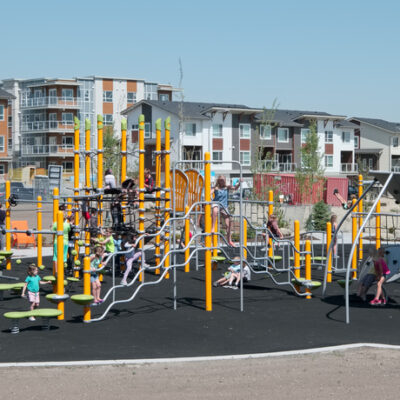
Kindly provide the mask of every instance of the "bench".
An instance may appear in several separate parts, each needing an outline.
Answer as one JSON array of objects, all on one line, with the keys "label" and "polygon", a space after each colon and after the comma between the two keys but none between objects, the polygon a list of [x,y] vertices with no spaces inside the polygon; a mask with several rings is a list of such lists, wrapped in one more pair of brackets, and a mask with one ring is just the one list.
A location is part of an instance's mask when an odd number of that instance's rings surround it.
[{"label": "bench", "polygon": [[3,316],[8,319],[12,320],[12,325],[9,331],[13,334],[19,333],[19,320],[24,318],[35,317],[41,317],[43,322],[42,327],[43,330],[50,330],[50,318],[55,318],[62,314],[61,310],[49,308],[45,308],[39,309],[40,308],[30,311],[16,311],[6,312]]}]

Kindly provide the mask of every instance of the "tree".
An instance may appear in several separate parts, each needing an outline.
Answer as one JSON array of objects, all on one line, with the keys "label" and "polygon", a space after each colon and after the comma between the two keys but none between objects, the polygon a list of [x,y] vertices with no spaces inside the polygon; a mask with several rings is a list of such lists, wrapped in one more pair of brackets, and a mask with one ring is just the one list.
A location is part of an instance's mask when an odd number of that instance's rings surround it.
[{"label": "tree", "polygon": [[319,140],[316,121],[311,121],[309,128],[309,132],[306,138],[306,142],[301,149],[301,164],[296,171],[296,179],[302,202],[306,199],[313,190],[313,187],[315,183],[324,181],[325,170],[322,163],[323,156],[319,151]]},{"label": "tree", "polygon": [[311,213],[306,223],[306,230],[326,231],[326,224],[330,219],[330,208],[324,201],[320,201],[314,205]]},{"label": "tree", "polygon": [[114,175],[117,179],[120,175],[121,159],[121,144],[120,139],[116,137],[114,130],[112,126],[105,126],[103,133],[103,144],[104,158],[103,156],[104,164],[104,170],[109,168],[113,170]]}]

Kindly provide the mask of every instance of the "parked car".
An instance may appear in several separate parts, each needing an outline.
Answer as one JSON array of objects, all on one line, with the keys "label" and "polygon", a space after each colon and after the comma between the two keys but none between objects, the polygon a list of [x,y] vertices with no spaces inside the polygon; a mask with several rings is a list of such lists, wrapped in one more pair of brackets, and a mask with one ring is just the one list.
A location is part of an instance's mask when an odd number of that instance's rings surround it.
[{"label": "parked car", "polygon": [[230,194],[229,198],[232,200],[240,200],[240,197],[242,193],[242,199],[247,200],[252,199],[253,197],[253,192],[252,188],[241,188],[241,189],[234,192]]},{"label": "parked car", "polygon": [[[33,198],[33,188],[31,188],[25,187],[23,183],[21,182],[12,181],[10,185],[11,187],[11,194],[14,194],[18,196],[18,199],[28,200],[32,200]],[[6,200],[5,197],[5,183],[1,183],[0,186],[0,201],[3,202]]]}]

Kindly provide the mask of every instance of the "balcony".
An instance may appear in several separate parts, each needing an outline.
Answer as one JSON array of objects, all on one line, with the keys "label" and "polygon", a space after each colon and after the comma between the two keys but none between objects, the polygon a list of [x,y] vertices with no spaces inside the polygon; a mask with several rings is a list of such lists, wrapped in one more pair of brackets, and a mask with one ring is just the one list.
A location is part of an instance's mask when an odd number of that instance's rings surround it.
[{"label": "balcony", "polygon": [[400,166],[398,165],[394,165],[396,166],[392,166],[391,171],[394,172],[400,172]]},{"label": "balcony", "polygon": [[73,145],[21,145],[21,152],[22,156],[37,156],[41,157],[45,156],[62,157],[73,157],[74,153],[73,152]]},{"label": "balcony", "polygon": [[53,96],[55,97],[45,97],[29,98],[25,98],[21,99],[20,107],[26,109],[52,108],[59,109],[78,109],[82,106],[82,101],[80,98],[68,97],[59,97]]},{"label": "balcony", "polygon": [[73,121],[37,121],[33,122],[21,123],[21,132],[70,132],[74,130],[74,125]]},{"label": "balcony", "polygon": [[295,163],[281,163],[276,161],[268,160],[259,160],[258,162],[258,166],[259,170],[266,172],[281,172],[288,173],[295,172],[297,168],[297,164]]},{"label": "balcony", "polygon": [[358,164],[352,163],[341,163],[340,166],[340,172],[342,173],[349,174],[354,173],[358,173]]}]

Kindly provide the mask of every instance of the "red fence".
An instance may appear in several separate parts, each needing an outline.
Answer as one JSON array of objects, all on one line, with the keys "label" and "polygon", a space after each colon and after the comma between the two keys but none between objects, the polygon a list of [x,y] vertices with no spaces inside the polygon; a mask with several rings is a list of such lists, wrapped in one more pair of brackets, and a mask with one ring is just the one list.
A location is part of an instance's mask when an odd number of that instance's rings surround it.
[{"label": "red fence", "polygon": [[347,200],[348,182],[348,178],[341,178],[327,177],[323,180],[314,184],[310,193],[304,193],[302,199],[297,181],[294,174],[280,174],[264,173],[262,174],[255,174],[253,178],[253,187],[256,193],[267,199],[269,194],[265,192],[269,188],[273,188],[275,197],[282,194],[286,198],[290,198],[293,204],[314,204],[323,199],[329,205],[339,206],[341,204],[333,194],[334,189],[338,189],[340,194]]}]

